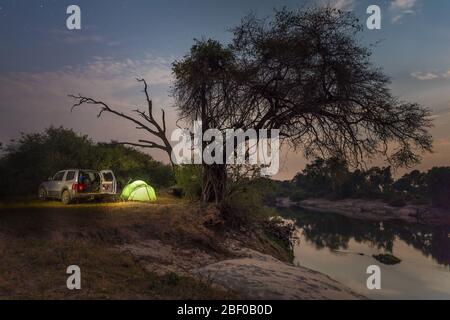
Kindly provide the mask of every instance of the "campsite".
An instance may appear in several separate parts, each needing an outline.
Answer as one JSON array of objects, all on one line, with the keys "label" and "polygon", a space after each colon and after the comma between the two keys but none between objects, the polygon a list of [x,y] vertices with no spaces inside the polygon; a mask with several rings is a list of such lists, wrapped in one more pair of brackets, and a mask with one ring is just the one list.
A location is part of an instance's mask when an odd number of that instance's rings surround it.
[{"label": "campsite", "polygon": [[[225,247],[226,235],[218,230],[214,231],[204,226],[205,219],[214,219],[214,210],[208,217],[201,214],[198,207],[186,201],[167,195],[161,195],[156,202],[83,203],[66,206],[58,202],[44,202],[34,201],[17,204],[0,204],[0,225],[2,261],[0,268],[0,298],[14,297],[18,299],[225,299],[238,298],[239,294],[214,285],[206,278],[193,277],[192,271],[205,265],[234,257]],[[82,291],[67,291],[65,269],[72,264],[81,266]],[[248,245],[259,250],[267,246],[261,240],[251,240]],[[287,257],[281,249],[267,247],[269,253],[278,253],[282,259]]]}]

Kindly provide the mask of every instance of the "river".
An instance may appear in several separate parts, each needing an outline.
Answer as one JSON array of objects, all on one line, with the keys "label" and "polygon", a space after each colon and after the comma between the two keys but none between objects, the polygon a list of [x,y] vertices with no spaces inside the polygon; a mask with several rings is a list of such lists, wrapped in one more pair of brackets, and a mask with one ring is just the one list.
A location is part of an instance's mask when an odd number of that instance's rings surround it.
[{"label": "river", "polygon": [[[400,222],[387,222],[381,223],[353,219],[330,213],[314,213],[294,208],[281,210],[282,216],[296,220],[297,232],[294,247],[295,264],[315,270],[325,274],[371,299],[450,299],[450,227],[430,227],[419,225],[413,225]],[[366,271],[369,265],[378,265],[381,269],[381,289],[369,290],[365,284],[369,276]],[[381,253],[391,253],[402,260],[398,265],[383,265],[372,256]]]}]

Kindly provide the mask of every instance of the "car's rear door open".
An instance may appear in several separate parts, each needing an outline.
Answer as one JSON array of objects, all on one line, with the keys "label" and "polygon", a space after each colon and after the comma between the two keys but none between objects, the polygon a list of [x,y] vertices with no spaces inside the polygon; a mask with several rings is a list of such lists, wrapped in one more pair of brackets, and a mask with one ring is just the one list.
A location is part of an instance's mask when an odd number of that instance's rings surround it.
[{"label": "car's rear door open", "polygon": [[115,176],[112,170],[101,170],[100,173],[102,182],[101,193],[112,194],[116,194],[117,190],[117,184]]}]

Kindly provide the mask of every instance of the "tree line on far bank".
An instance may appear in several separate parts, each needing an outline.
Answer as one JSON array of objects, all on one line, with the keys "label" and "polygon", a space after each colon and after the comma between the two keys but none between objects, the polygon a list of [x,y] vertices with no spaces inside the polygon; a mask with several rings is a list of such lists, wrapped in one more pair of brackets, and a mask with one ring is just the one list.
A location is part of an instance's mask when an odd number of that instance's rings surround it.
[{"label": "tree line on far bank", "polygon": [[171,167],[163,164],[155,160],[149,155],[129,147],[112,143],[95,143],[86,136],[76,134],[73,130],[51,127],[40,133],[24,134],[17,140],[5,146],[1,146],[0,163],[0,197],[10,197],[35,195],[40,183],[60,170],[76,168],[92,169],[96,170],[109,169],[113,170],[117,178],[119,187],[127,184],[130,180],[141,179],[146,181],[157,188],[170,186],[174,184],[174,179]]},{"label": "tree line on far bank", "polygon": [[289,195],[293,201],[299,201],[309,198],[320,198],[339,199],[352,198],[381,199],[395,206],[403,206],[408,203],[415,204],[429,204],[440,207],[450,208],[450,167],[434,167],[426,172],[414,170],[404,175],[398,179],[394,179],[391,167],[373,167],[366,170],[358,169],[351,171],[346,161],[336,158],[318,159],[309,164],[290,181],[277,183],[276,194],[281,195]]}]

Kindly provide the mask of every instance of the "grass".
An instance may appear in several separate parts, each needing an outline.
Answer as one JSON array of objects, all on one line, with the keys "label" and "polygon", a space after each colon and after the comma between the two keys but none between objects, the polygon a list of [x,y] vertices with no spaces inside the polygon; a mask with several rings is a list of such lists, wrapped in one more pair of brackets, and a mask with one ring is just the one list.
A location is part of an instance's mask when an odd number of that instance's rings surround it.
[{"label": "grass", "polygon": [[[67,242],[54,242],[46,240],[29,239],[16,241],[12,244],[1,243],[0,252],[2,259],[0,266],[0,298],[7,299],[225,299],[233,297],[230,293],[212,288],[209,284],[189,277],[181,277],[175,274],[160,276],[147,271],[129,254],[125,254],[104,246],[83,241]],[[74,264],[80,266],[82,279],[82,289],[73,291],[67,290],[66,281],[68,276],[65,272],[67,267]]]},{"label": "grass", "polygon": [[[208,220],[218,211],[210,207],[207,215],[200,209],[200,205],[162,193],[154,203],[119,202],[105,203],[83,203],[66,206],[57,201],[42,202],[32,199],[3,201],[0,205],[0,299],[223,299],[240,297],[238,293],[226,291],[209,282],[190,277],[173,274],[160,275],[145,269],[146,260],[118,248],[126,243],[134,245],[151,240],[158,240],[163,244],[182,251],[203,252],[217,261],[234,257],[224,247],[225,240],[230,234],[244,246],[273,256],[289,263],[292,259],[291,250],[261,226],[262,221],[236,229],[229,230],[223,226],[219,228],[206,227]],[[82,273],[82,291],[69,291],[66,286],[66,268],[70,265],[79,265]],[[166,262],[157,262],[164,268]]]},{"label": "grass", "polygon": [[158,196],[157,201],[150,203],[128,202],[121,201],[113,202],[82,202],[69,205],[65,205],[60,201],[41,201],[34,198],[7,199],[0,203],[0,210],[11,209],[29,209],[52,208],[67,208],[71,209],[90,208],[118,208],[125,207],[148,206],[171,205],[185,203],[186,201],[167,194],[162,194]]},{"label": "grass", "polygon": [[288,262],[292,262],[294,259],[294,255],[292,247],[281,240],[274,235],[270,233],[266,232],[261,232],[260,238],[262,242],[264,247],[267,247],[271,249],[268,253],[272,255],[282,261]]},{"label": "grass", "polygon": [[[66,206],[58,202],[41,202],[30,200],[18,203],[10,201],[0,204],[0,299],[219,299],[236,298],[236,294],[220,289],[198,279],[174,274],[158,275],[145,269],[139,260],[129,253],[117,250],[118,245],[149,239],[155,239],[177,248],[195,248],[204,250],[211,254],[225,257],[218,236],[203,226],[201,215],[194,204],[163,194],[156,203],[89,203]],[[66,286],[67,275],[66,268],[70,265],[80,265],[82,276],[82,291],[69,291]]]}]

